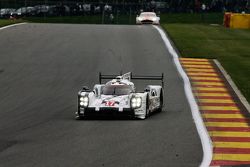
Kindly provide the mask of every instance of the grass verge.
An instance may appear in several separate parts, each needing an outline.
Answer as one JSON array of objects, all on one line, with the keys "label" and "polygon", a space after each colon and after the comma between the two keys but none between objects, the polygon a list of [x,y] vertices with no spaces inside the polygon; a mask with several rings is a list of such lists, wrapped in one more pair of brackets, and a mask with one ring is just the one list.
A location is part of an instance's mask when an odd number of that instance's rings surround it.
[{"label": "grass verge", "polygon": [[1,27],[13,24],[20,23],[23,21],[21,20],[10,20],[0,19],[0,27]]},{"label": "grass verge", "polygon": [[178,23],[195,24],[199,23],[214,24],[222,24],[223,22],[223,13],[174,13],[170,14],[162,14],[160,18],[161,18],[161,23],[165,24],[166,23]]},{"label": "grass verge", "polygon": [[216,26],[197,24],[163,24],[162,26],[168,33],[173,40],[180,52],[182,57],[205,58],[209,59],[214,58],[218,59],[223,66],[232,78],[243,94],[250,103],[250,38],[250,30],[231,29],[225,28],[221,26]]}]

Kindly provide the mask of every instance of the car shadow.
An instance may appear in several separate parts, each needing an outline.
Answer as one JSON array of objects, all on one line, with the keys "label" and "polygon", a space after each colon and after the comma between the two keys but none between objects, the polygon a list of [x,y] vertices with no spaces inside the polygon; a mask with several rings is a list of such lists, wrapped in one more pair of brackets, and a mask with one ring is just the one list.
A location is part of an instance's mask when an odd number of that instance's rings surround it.
[{"label": "car shadow", "polygon": [[109,115],[96,115],[94,116],[85,116],[84,118],[78,119],[76,120],[83,121],[91,121],[95,120],[93,121],[98,120],[109,121],[113,120],[111,121],[122,120],[132,120],[130,121],[135,120],[140,120],[138,119],[137,119],[131,116],[125,116]]},{"label": "car shadow", "polygon": [[[135,118],[134,116],[122,115],[87,115],[89,116],[84,116],[84,118],[80,118],[76,120],[83,121],[81,120],[90,121],[100,120],[107,121],[111,121],[111,120],[113,121],[120,120],[118,121],[123,120],[132,120],[130,121],[137,120],[142,120],[144,119]],[[150,113],[149,117],[144,120],[146,120],[151,119],[156,116],[160,114],[165,111],[161,111],[163,112],[156,112]]]}]

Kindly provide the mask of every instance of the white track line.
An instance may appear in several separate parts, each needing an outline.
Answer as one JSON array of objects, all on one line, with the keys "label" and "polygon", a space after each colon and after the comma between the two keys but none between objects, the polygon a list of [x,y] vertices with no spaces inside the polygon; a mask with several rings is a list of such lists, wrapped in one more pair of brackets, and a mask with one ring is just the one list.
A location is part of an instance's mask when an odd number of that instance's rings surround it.
[{"label": "white track line", "polygon": [[26,24],[28,23],[18,23],[16,24],[12,24],[7,26],[1,27],[0,26],[0,30],[1,30],[15,26]]},{"label": "white track line", "polygon": [[160,28],[156,26],[153,27],[156,29],[157,29],[161,36],[169,52],[173,58],[175,64],[179,73],[183,79],[184,83],[184,88],[186,96],[190,105],[192,114],[198,133],[200,137],[203,149],[203,159],[200,165],[200,167],[207,167],[210,165],[212,158],[212,143],[209,135],[207,131],[199,111],[199,109],[191,89],[191,85],[189,79],[183,69],[180,63],[178,55],[174,49],[164,31]]},{"label": "white track line", "polygon": [[250,114],[250,106],[248,102],[241,92],[233,81],[229,74],[226,71],[223,67],[218,60],[215,59],[213,60],[214,62],[222,73],[232,88],[240,100],[241,102],[245,107]]}]

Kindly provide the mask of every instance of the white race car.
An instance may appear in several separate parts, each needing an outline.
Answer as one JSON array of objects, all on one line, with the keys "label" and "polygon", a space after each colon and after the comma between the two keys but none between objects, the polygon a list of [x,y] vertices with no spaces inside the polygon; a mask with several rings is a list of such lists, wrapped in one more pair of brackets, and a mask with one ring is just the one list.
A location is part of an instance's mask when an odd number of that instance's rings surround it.
[{"label": "white race car", "polygon": [[[125,115],[132,116],[136,118],[143,119],[147,118],[152,112],[157,111],[161,111],[163,106],[163,74],[160,76],[133,76],[132,73],[127,73],[123,75],[119,76],[111,75],[102,75],[100,72],[99,78],[100,84],[96,84],[91,92],[87,87],[83,87],[78,93],[78,110],[76,113],[76,119],[80,119],[86,116],[91,115],[100,115],[104,114]],[[158,85],[148,85],[144,91],[145,92],[136,92],[134,84],[131,80],[161,80],[162,86]],[[113,79],[105,84],[102,84],[102,79]]]},{"label": "white race car", "polygon": [[160,17],[157,16],[156,13],[152,12],[143,12],[138,16],[136,18],[136,24],[158,24],[156,25],[160,24]]}]

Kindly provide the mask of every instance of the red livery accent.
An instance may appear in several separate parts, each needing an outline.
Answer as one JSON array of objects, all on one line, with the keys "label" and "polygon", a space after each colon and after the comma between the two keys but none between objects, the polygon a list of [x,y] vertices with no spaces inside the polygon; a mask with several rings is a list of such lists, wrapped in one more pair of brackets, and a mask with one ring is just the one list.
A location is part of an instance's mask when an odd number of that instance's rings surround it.
[{"label": "red livery accent", "polygon": [[114,106],[115,105],[115,101],[108,101],[104,104],[107,106]]}]

